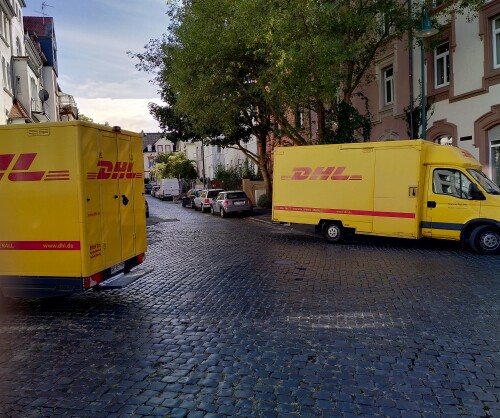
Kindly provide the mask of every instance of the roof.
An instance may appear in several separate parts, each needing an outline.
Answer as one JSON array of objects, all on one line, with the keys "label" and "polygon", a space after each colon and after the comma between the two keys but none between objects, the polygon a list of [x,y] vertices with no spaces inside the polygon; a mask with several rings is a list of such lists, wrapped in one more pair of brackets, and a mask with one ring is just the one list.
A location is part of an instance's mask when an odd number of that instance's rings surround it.
[{"label": "roof", "polygon": [[23,17],[24,31],[29,34],[35,34],[39,37],[54,37],[54,22],[52,17],[25,16]]},{"label": "roof", "polygon": [[8,118],[11,119],[26,119],[31,120],[31,119],[27,111],[20,102],[16,99],[14,99],[13,105],[9,113]]},{"label": "roof", "polygon": [[160,132],[156,133],[147,133],[143,132],[142,134],[143,142],[143,150],[147,150],[147,149],[149,145],[153,146],[156,142],[164,136],[164,134]]}]

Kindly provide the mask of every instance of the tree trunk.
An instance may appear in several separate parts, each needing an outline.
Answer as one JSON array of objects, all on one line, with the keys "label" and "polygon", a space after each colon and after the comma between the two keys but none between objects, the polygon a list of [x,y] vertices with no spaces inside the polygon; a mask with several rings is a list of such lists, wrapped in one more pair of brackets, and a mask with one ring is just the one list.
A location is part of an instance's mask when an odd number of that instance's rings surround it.
[{"label": "tree trunk", "polygon": [[323,102],[319,99],[317,99],[317,107],[316,111],[318,119],[318,128],[317,133],[318,137],[317,139],[319,144],[324,143],[325,133],[325,111]]},{"label": "tree trunk", "polygon": [[268,157],[266,154],[266,149],[267,135],[263,135],[258,137],[257,138],[257,148],[259,159],[259,168],[261,172],[265,185],[266,189],[266,194],[270,202],[272,198],[272,178],[268,168]]}]

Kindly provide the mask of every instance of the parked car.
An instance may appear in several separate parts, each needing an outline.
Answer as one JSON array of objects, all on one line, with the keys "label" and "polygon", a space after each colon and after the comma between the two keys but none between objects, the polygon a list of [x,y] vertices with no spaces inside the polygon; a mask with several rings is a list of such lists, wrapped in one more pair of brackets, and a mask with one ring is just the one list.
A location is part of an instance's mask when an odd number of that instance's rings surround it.
[{"label": "parked car", "polygon": [[197,197],[194,198],[193,203],[195,210],[200,210],[203,212],[210,210],[212,200],[222,191],[225,191],[222,189],[203,189]]},{"label": "parked car", "polygon": [[153,187],[153,185],[149,183],[148,183],[146,184],[145,185],[145,193],[147,194],[151,194],[151,191]]},{"label": "parked car", "polygon": [[153,188],[152,189],[150,193],[153,197],[156,197],[156,194],[159,190],[160,186],[156,185],[151,187]]},{"label": "parked car", "polygon": [[252,203],[244,191],[237,190],[235,191],[226,191],[220,192],[217,196],[211,203],[211,213],[214,215],[219,215],[224,218],[230,215],[228,214],[240,213],[249,215],[253,215],[253,208]]},{"label": "parked car", "polygon": [[147,200],[145,200],[145,215],[147,219],[150,216],[149,211],[149,205]]},{"label": "parked car", "polygon": [[182,196],[182,206],[185,207],[193,208],[194,206],[193,202],[194,198],[198,196],[200,192],[200,190],[195,189],[191,189]]}]

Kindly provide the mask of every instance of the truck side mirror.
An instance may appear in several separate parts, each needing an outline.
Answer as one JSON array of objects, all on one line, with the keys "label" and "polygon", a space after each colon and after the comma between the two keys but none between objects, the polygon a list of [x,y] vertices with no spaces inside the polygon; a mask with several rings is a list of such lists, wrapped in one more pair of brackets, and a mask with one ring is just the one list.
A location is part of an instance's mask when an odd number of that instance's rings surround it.
[{"label": "truck side mirror", "polygon": [[471,200],[484,200],[486,199],[483,193],[479,190],[478,186],[473,183],[471,183],[469,187],[468,195]]}]

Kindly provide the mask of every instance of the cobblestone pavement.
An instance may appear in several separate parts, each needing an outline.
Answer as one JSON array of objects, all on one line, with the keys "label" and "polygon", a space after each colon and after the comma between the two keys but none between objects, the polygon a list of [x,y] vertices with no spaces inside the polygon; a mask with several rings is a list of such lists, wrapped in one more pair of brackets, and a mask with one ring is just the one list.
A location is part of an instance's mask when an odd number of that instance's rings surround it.
[{"label": "cobblestone pavement", "polygon": [[0,310],[0,416],[5,417],[253,417],[374,417],[500,417],[500,355],[499,351],[500,257],[479,256],[454,245],[376,240],[351,241],[343,245],[327,245],[320,237],[283,225],[273,225],[242,218],[223,219],[150,198],[149,245],[147,264],[155,271],[125,289],[106,292],[89,292],[63,300],[8,300]]}]

